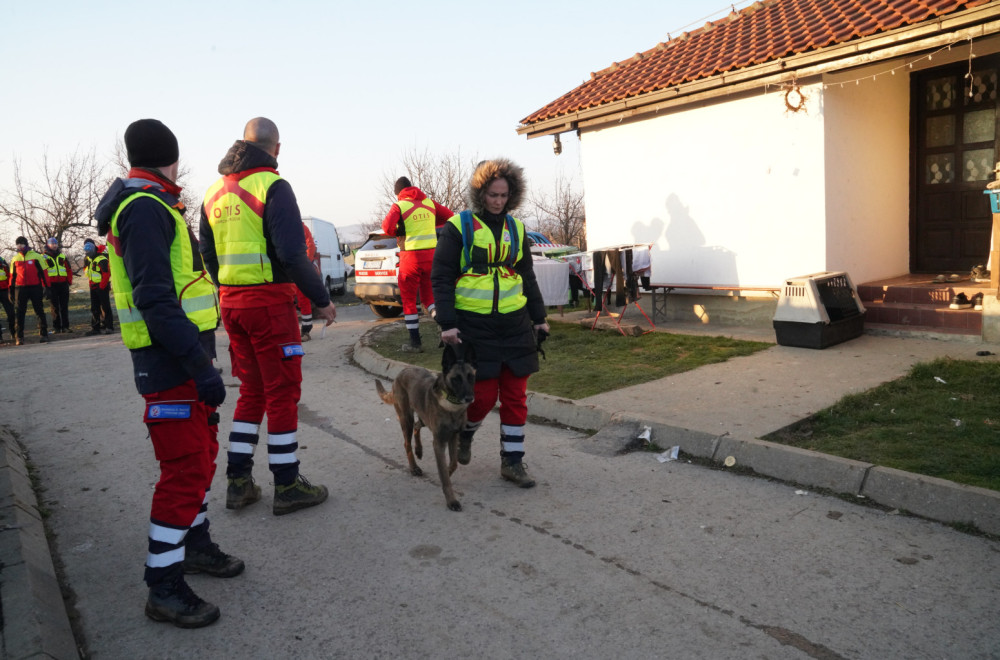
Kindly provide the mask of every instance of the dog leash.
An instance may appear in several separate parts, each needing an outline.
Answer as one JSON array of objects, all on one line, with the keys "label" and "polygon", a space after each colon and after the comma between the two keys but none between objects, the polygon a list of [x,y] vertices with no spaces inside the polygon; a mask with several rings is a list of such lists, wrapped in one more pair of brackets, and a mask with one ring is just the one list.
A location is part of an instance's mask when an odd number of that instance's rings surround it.
[{"label": "dog leash", "polygon": [[536,333],[537,335],[537,343],[536,348],[537,352],[541,354],[543,360],[547,359],[546,354],[543,348],[542,349],[542,344],[549,335],[549,333],[539,328]]}]

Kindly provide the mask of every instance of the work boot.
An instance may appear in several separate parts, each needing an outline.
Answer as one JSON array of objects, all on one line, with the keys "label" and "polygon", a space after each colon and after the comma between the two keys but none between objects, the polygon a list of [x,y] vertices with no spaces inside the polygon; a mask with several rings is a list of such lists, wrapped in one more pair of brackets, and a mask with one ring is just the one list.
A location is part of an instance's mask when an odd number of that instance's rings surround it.
[{"label": "work boot", "polygon": [[148,599],[145,608],[146,615],[155,621],[170,622],[180,628],[196,628],[209,625],[219,618],[220,612],[218,607],[199,598],[191,589],[181,575],[173,580],[150,587]]},{"label": "work boot", "polygon": [[401,351],[408,353],[422,353],[423,351],[422,344],[410,342],[401,346]]},{"label": "work boot", "polygon": [[273,506],[273,515],[284,515],[305,508],[320,504],[328,498],[328,489],[324,486],[314,486],[299,474],[293,483],[288,485],[276,485]]},{"label": "work boot", "polygon": [[311,340],[311,337],[309,332],[302,332],[301,335],[301,342],[307,342]]},{"label": "work boot", "polygon": [[87,332],[86,331],[85,336],[92,336],[101,335],[102,331],[99,329],[93,329]]},{"label": "work boot", "polygon": [[228,483],[226,497],[226,509],[240,509],[256,502],[261,498],[261,488],[254,481],[252,476],[229,478]]},{"label": "work boot", "polygon": [[522,488],[531,488],[535,486],[535,482],[527,473],[526,465],[521,461],[514,462],[508,457],[501,457],[501,476],[506,480],[513,482]]},{"label": "work boot", "polygon": [[457,460],[461,465],[469,465],[471,458],[471,441],[472,443],[474,433],[470,432],[462,431],[459,437]]},{"label": "work boot", "polygon": [[47,335],[41,335],[39,339],[39,343],[48,343],[49,339]]},{"label": "work boot", "polygon": [[212,543],[199,550],[185,549],[185,558],[183,562],[183,571],[188,574],[203,573],[215,577],[227,578],[236,576],[243,572],[245,568],[243,560],[222,552],[217,544]]}]

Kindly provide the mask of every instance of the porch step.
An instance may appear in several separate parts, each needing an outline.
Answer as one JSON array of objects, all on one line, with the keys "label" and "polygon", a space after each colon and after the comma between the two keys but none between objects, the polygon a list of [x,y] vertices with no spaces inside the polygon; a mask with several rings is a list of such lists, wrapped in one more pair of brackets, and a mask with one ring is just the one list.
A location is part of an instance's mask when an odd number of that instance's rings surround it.
[{"label": "porch step", "polygon": [[985,291],[981,284],[966,280],[955,284],[924,282],[913,284],[870,283],[858,286],[858,294],[866,308],[866,325],[874,329],[893,329],[954,335],[965,335],[982,336],[982,311],[971,309],[952,310],[948,307],[953,296],[963,292],[970,300],[975,294]]}]

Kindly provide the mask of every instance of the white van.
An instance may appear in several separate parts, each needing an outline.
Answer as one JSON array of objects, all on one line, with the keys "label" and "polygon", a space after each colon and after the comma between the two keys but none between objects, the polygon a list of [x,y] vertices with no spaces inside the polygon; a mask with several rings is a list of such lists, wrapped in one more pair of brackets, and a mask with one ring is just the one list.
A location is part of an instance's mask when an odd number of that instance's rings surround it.
[{"label": "white van", "polygon": [[336,227],[330,222],[310,216],[305,216],[301,219],[311,232],[316,245],[320,268],[321,276],[331,296],[342,295],[346,292],[346,269],[344,259],[344,248],[340,241]]}]

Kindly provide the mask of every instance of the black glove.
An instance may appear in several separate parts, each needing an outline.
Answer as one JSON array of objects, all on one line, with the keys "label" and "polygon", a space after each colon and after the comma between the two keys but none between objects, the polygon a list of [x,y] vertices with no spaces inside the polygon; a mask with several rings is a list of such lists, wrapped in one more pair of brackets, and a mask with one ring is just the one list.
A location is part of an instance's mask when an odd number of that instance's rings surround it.
[{"label": "black glove", "polygon": [[226,397],[225,385],[220,374],[212,364],[209,364],[196,375],[194,379],[198,394],[198,399],[210,407],[218,407],[223,403]]},{"label": "black glove", "polygon": [[544,349],[542,348],[542,344],[546,339],[546,338],[551,334],[539,328],[536,331],[536,339],[537,343],[536,348],[537,352],[540,353],[544,361],[546,359],[546,355]]}]

